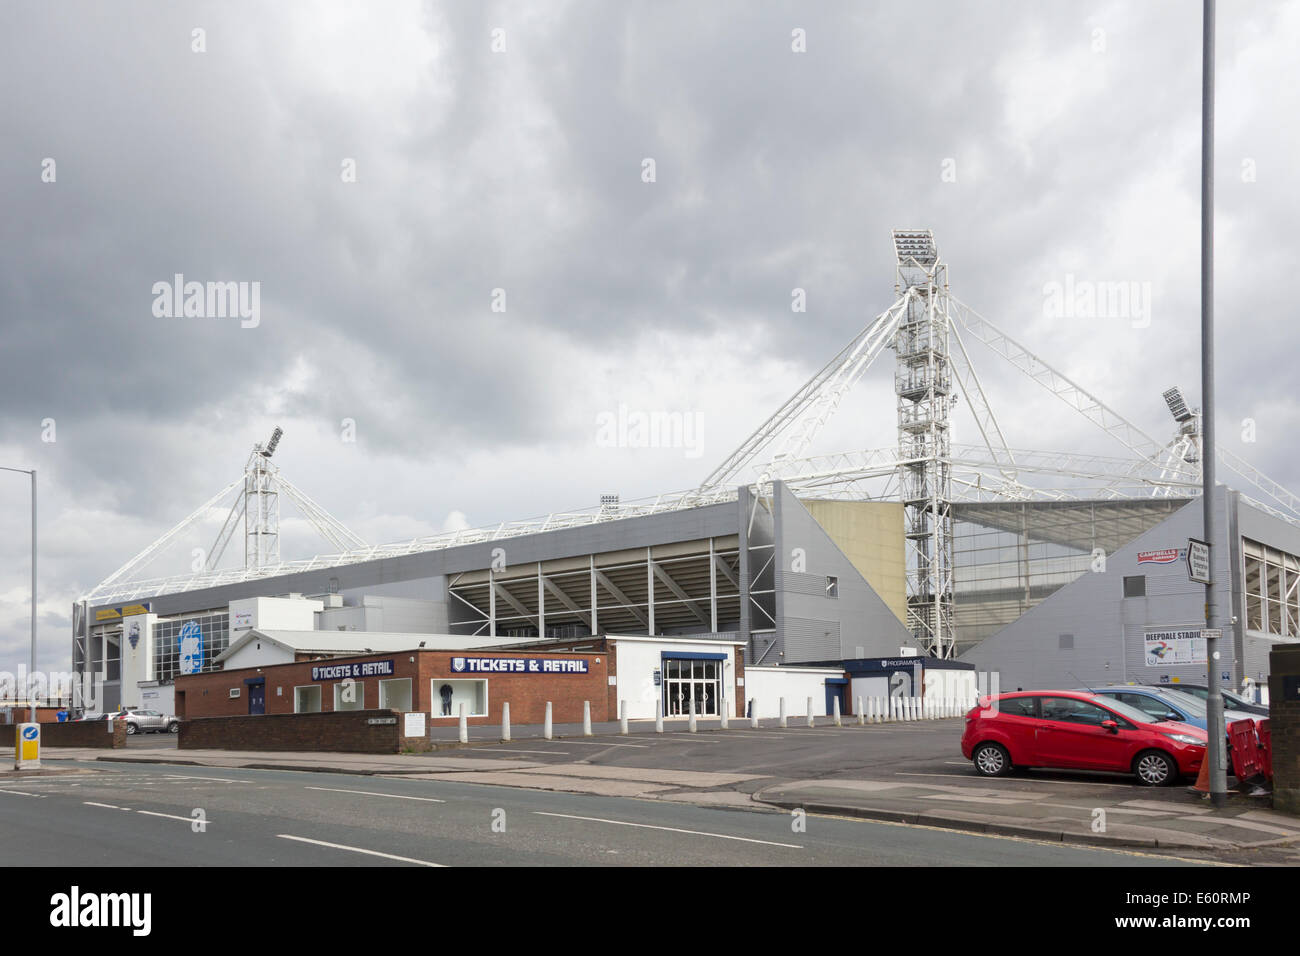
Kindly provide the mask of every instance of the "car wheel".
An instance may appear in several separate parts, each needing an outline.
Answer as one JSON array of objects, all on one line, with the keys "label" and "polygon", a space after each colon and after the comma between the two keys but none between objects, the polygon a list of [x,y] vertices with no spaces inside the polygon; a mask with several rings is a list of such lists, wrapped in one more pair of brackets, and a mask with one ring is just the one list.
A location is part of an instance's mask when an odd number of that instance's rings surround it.
[{"label": "car wheel", "polygon": [[134,735],[137,733],[137,729],[135,725],[129,723],[127,724],[126,733],[129,735]]},{"label": "car wheel", "polygon": [[1134,763],[1134,772],[1141,784],[1148,786],[1167,786],[1176,783],[1179,775],[1177,764],[1171,756],[1160,751],[1145,751],[1137,757]]},{"label": "car wheel", "polygon": [[179,723],[173,723],[168,727],[168,732],[172,734],[178,734],[179,730]]},{"label": "car wheel", "polygon": [[978,773],[984,776],[995,777],[1007,776],[1013,769],[1009,753],[1004,747],[995,743],[984,743],[976,747],[972,755],[973,762]]}]

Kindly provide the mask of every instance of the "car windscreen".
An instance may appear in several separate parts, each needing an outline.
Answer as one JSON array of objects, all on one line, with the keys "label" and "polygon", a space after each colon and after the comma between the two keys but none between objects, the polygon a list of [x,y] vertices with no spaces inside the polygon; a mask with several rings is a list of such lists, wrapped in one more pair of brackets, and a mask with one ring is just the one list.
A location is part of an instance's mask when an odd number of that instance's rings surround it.
[{"label": "car windscreen", "polygon": [[1110,695],[1098,694],[1096,698],[1096,703],[1133,722],[1147,724],[1154,722],[1152,717],[1139,709],[1121,701]]}]

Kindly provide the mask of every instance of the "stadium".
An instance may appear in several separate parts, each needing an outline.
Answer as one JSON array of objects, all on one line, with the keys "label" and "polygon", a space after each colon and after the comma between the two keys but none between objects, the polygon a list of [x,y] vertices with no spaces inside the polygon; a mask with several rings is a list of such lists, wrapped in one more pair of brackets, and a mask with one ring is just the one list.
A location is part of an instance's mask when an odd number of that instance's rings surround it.
[{"label": "stadium", "polygon": [[[469,648],[562,642],[577,651],[582,637],[635,636],[740,647],[746,667],[843,667],[844,662],[911,655],[968,663],[1006,689],[1119,682],[1204,681],[1205,588],[1189,579],[1187,550],[1202,534],[1200,415],[1174,387],[1163,393],[1171,414],[1169,438],[1155,439],[951,295],[947,269],[929,230],[895,231],[895,300],[691,490],[626,503],[611,495],[589,509],[381,545],[366,544],[283,476],[271,461],[281,432],[254,448],[242,474],[74,605],[73,664],[76,673],[104,676],[101,710],[132,704],[170,711],[175,676],[220,670],[239,641],[262,635],[298,657],[420,647]],[[1220,447],[1213,556],[1222,654],[1219,680],[1228,687],[1265,684],[1270,647],[1300,638],[1300,499]],[[1009,447],[971,359],[976,344],[1110,436],[1113,456]],[[844,397],[887,350],[892,352],[897,445],[808,458],[809,445]],[[201,568],[185,575],[148,579],[143,569],[187,530],[224,508],[227,517]],[[307,517],[332,550],[310,559],[283,560],[278,547],[281,498]],[[973,417],[978,444],[953,442],[951,414],[959,399]],[[245,538],[242,564],[221,566],[236,533]]]}]

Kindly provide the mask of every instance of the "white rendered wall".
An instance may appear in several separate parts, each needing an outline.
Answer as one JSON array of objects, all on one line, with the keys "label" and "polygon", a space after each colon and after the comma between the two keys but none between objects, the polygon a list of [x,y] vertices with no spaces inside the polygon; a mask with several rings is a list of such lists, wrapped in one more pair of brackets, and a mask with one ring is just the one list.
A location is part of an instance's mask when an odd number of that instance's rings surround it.
[{"label": "white rendered wall", "polygon": [[826,716],[826,678],[843,677],[843,671],[830,668],[819,668],[750,666],[745,669],[746,682],[745,697],[757,700],[757,713],[760,718],[774,718],[779,716],[779,698],[785,697],[787,716],[807,716],[807,698],[812,697],[814,716]]},{"label": "white rendered wall", "polygon": [[731,715],[739,714],[735,701],[744,695],[744,689],[735,687],[735,646],[722,643],[663,640],[632,640],[625,638],[614,638],[611,634],[611,640],[616,640],[614,651],[617,680],[617,700],[627,700],[629,719],[654,719],[656,701],[661,700],[662,687],[654,684],[654,671],[661,668],[662,654],[705,653],[724,655],[721,689]]},{"label": "white rendered wall", "polygon": [[230,602],[228,608],[230,620],[230,642],[233,643],[249,629],[310,631],[316,629],[315,614],[324,608],[323,601],[297,598],[278,598],[254,597]]}]

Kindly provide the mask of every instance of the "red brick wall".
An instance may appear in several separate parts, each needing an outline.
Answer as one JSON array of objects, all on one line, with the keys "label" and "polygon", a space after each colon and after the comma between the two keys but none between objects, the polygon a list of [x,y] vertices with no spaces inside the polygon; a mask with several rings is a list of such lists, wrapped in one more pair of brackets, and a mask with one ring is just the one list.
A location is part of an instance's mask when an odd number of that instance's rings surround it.
[{"label": "red brick wall", "polygon": [[113,733],[109,734],[106,720],[63,722],[41,722],[41,742],[43,747],[124,748],[126,744],[126,721],[113,721]]},{"label": "red brick wall", "polygon": [[[386,710],[347,711],[349,712],[201,718],[182,722],[177,748],[258,751],[312,751],[378,753],[400,753],[406,740],[401,734],[401,716]],[[369,725],[369,719],[396,718],[396,723]]]},{"label": "red brick wall", "polygon": [[[553,719],[556,723],[581,722],[583,700],[590,700],[593,722],[616,718],[616,709],[609,710],[608,677],[609,658],[606,652],[575,653],[499,652],[489,649],[469,652],[468,656],[522,658],[587,659],[588,674],[477,674],[452,672],[451,659],[467,652],[421,650],[301,662],[196,675],[177,676],[175,684],[175,713],[182,719],[248,716],[248,688],[245,678],[264,678],[266,715],[293,714],[295,686],[320,685],[322,712],[333,712],[335,680],[311,680],[312,666],[394,660],[394,672],[392,676],[359,678],[366,707],[379,705],[379,680],[412,678],[412,710],[429,713],[432,726],[455,726],[457,717],[433,716],[441,711],[441,701],[431,690],[432,680],[486,679],[488,683],[488,716],[467,718],[470,724],[499,724],[503,702],[509,701],[513,724],[542,723],[546,700],[553,702]],[[241,696],[231,699],[229,689],[238,688]]]}]

